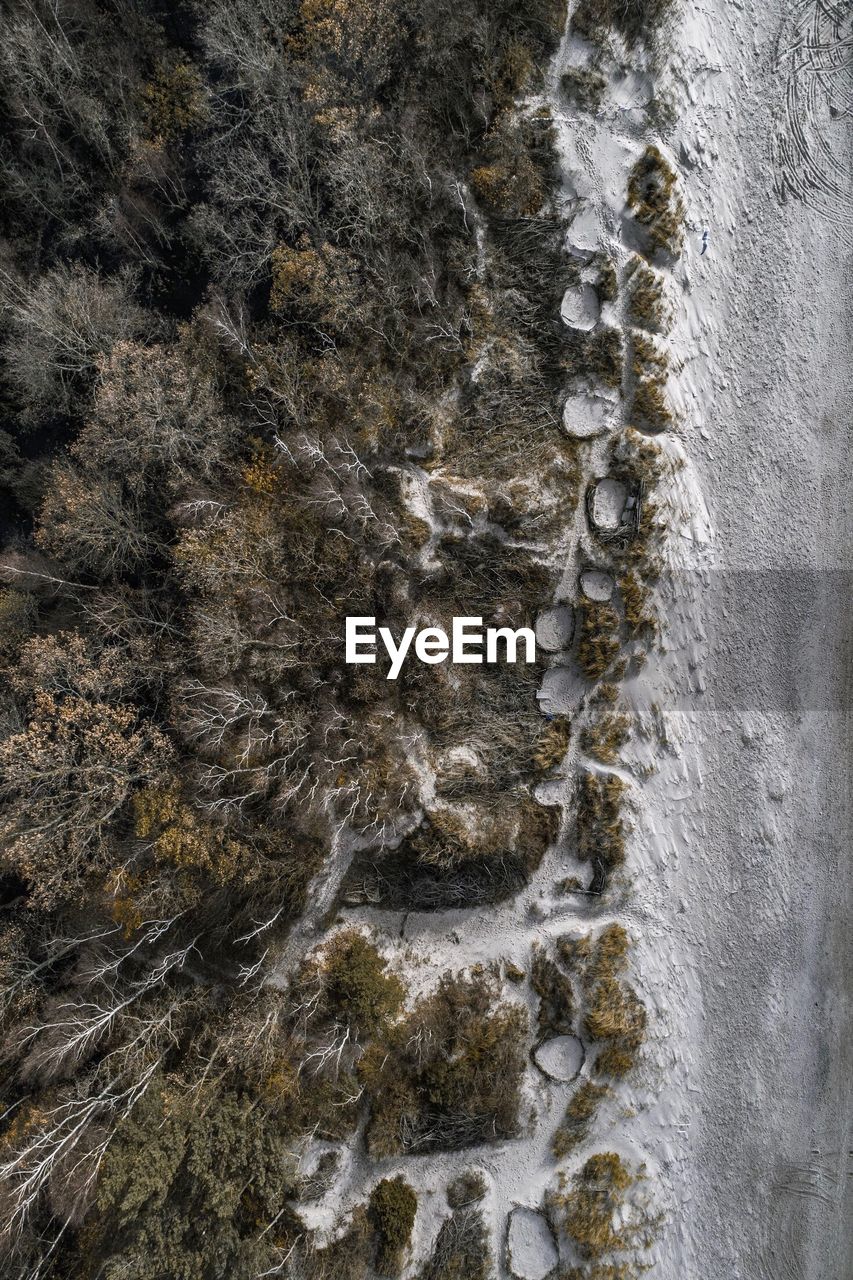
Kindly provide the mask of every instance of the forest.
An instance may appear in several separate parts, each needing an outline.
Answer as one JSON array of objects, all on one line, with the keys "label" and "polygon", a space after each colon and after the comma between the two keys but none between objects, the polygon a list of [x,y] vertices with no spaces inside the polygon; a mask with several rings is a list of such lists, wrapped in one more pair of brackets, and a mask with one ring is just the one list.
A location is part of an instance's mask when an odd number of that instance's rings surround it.
[{"label": "forest", "polygon": [[[571,524],[585,497],[577,443],[561,427],[566,382],[589,370],[621,387],[624,353],[618,328],[579,333],[558,321],[569,271],[558,204],[553,119],[535,100],[567,20],[558,0],[9,0],[2,16],[0,479],[0,981],[3,1061],[0,1090],[0,1274],[19,1280],[248,1280],[272,1274],[314,1280],[398,1274],[407,1255],[418,1199],[402,1175],[375,1180],[333,1237],[318,1237],[301,1211],[337,1178],[341,1143],[371,1161],[496,1143],[520,1132],[529,1010],[490,969],[443,972],[428,991],[415,990],[351,907],[431,911],[512,900],[559,838],[571,840],[600,885],[625,857],[620,786],[591,771],[579,783],[577,828],[534,794],[562,758],[572,727],[535,703],[545,661],[466,668],[407,662],[392,681],[381,648],[375,666],[344,662],[344,617],[370,616],[397,635],[477,613],[492,627],[529,628],[556,590]],[[532,966],[542,1030],[584,1023],[601,1071],[559,1133],[569,1150],[611,1079],[629,1070],[643,1037],[644,1008],[624,975],[628,937],[615,926]],[[621,741],[616,691],[628,645],[652,633],[643,580],[655,572],[646,542],[611,546],[625,604],[585,606],[578,628],[578,665],[596,692],[593,754]],[[493,1274],[474,1174],[447,1189],[448,1216],[418,1276],[440,1280]],[[673,249],[679,213],[663,158],[648,152],[628,194],[658,253]],[[590,40],[604,29],[635,43],[664,16],[664,0],[580,0],[573,21]],[[657,478],[652,446],[637,434],[614,453],[614,467],[638,492]],[[664,412],[650,338],[631,347],[647,415]],[[653,282],[631,292],[638,330],[661,322]],[[621,1169],[598,1162],[584,1185],[620,1186]],[[327,1145],[309,1174],[301,1155],[316,1142]],[[613,271],[602,258],[596,287],[605,298]]]}]

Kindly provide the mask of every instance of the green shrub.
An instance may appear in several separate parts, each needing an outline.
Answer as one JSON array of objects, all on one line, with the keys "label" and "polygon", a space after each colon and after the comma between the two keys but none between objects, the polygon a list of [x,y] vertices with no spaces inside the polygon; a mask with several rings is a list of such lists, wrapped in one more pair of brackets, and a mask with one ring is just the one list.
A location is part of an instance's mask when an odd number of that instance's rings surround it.
[{"label": "green shrub", "polygon": [[405,1252],[409,1245],[417,1208],[417,1195],[401,1176],[383,1179],[375,1186],[370,1196],[369,1211],[379,1237],[377,1269],[381,1275],[392,1276],[398,1274],[401,1269]]},{"label": "green shrub", "polygon": [[405,995],[405,987],[396,975],[386,973],[387,965],[374,945],[356,930],[345,930],[335,934],[324,950],[321,966],[321,979],[323,986],[323,1004],[330,1016],[351,1026],[357,1034],[365,1038],[375,1036],[386,1023],[398,1015]]},{"label": "green shrub", "polygon": [[370,1045],[358,1065],[371,1104],[366,1143],[372,1156],[446,1149],[451,1150],[512,1136],[516,1132],[521,1080],[525,1068],[524,1038],[527,1017],[519,1005],[498,1002],[496,984],[482,974],[469,978],[444,976],[436,992],[420,1000],[405,1019],[391,1028],[382,1042]]},{"label": "green shrub", "polygon": [[289,1231],[286,1202],[296,1191],[295,1162],[281,1133],[266,1113],[247,1098],[209,1089],[201,1096],[181,1095],[165,1082],[152,1088],[118,1127],[101,1165],[95,1210],[88,1235],[88,1250],[97,1273],[115,1280],[131,1271],[140,1280],[160,1280],[164,1276],[180,1276],[184,1280],[207,1280],[225,1269],[237,1280],[249,1280],[276,1260],[277,1250]]}]

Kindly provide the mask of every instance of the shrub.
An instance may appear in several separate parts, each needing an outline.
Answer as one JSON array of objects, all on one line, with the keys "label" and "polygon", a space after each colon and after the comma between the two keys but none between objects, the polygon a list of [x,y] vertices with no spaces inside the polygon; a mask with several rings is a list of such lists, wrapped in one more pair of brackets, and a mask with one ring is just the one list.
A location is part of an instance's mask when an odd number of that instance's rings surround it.
[{"label": "shrub", "polygon": [[558,717],[546,724],[540,734],[534,750],[534,762],[539,769],[545,772],[561,763],[568,749],[571,733],[571,724],[567,717]]},{"label": "shrub", "polygon": [[483,1174],[475,1170],[470,1170],[458,1175],[447,1187],[447,1201],[451,1209],[457,1209],[464,1208],[483,1199],[486,1192],[486,1182]]},{"label": "shrub", "polygon": [[595,42],[601,42],[609,28],[615,29],[632,45],[642,42],[652,44],[661,28],[666,22],[672,12],[674,0],[579,0],[572,13],[572,28],[580,35]]},{"label": "shrub", "polygon": [[240,1095],[208,1089],[204,1102],[179,1094],[165,1083],[149,1091],[118,1128],[104,1158],[98,1183],[96,1208],[88,1238],[88,1251],[101,1274],[116,1280],[131,1268],[134,1275],[150,1280],[165,1275],[202,1280],[226,1267],[230,1275],[247,1279],[276,1260],[276,1246],[286,1232],[286,1202],[296,1188],[295,1164],[281,1135],[262,1110]]},{"label": "shrub", "polygon": [[523,1044],[526,1025],[524,1010],[516,1004],[496,1003],[497,989],[483,974],[469,978],[444,977],[435,993],[421,999],[408,1016],[389,1030],[382,1043],[371,1044],[362,1058],[358,1069],[367,1089],[371,1112],[367,1132],[368,1148],[373,1156],[458,1148],[511,1136],[516,1132],[519,1091],[525,1063]]},{"label": "shrub", "polygon": [[357,284],[355,274],[355,260],[349,255],[329,244],[323,244],[319,250],[313,249],[307,236],[302,236],[296,248],[277,246],[271,257],[272,279],[269,306],[275,314],[291,312],[295,316],[338,331],[345,330],[357,302]]},{"label": "shrub", "polygon": [[152,80],[143,87],[142,93],[149,136],[156,143],[173,140],[185,131],[203,123],[207,116],[207,103],[206,94],[198,69],[185,59],[169,62],[162,60],[158,65]]},{"label": "shrub", "polygon": [[649,238],[652,254],[660,252],[675,256],[680,250],[683,240],[684,204],[677,190],[675,173],[658,147],[651,143],[632,168],[628,184],[628,202],[638,223],[644,228]]},{"label": "shrub", "polygon": [[635,386],[631,409],[634,426],[640,430],[653,434],[672,429],[676,424],[675,416],[667,401],[664,381],[658,377],[640,377]]},{"label": "shrub", "polygon": [[635,1053],[642,1043],[646,1025],[646,1011],[631,987],[613,978],[605,978],[595,983],[589,992],[584,1021],[585,1032],[593,1041],[606,1040],[611,1042],[596,1059],[596,1070],[601,1073],[622,1076],[633,1064]]},{"label": "shrub", "polygon": [[531,217],[539,211],[544,201],[547,189],[547,170],[552,162],[553,143],[549,123],[526,120],[517,123],[505,117],[498,120],[485,141],[484,162],[473,169],[469,178],[475,195],[493,212],[508,217]]},{"label": "shrub", "polygon": [[582,110],[592,113],[597,112],[601,104],[606,87],[605,78],[595,69],[572,67],[561,76],[560,86],[565,97]]},{"label": "shrub", "polygon": [[574,1026],[574,996],[571,982],[545,954],[540,947],[535,946],[531,971],[531,986],[539,998],[538,1023],[538,1035],[542,1037],[571,1033]]},{"label": "shrub", "polygon": [[34,596],[12,588],[0,590],[0,656],[11,657],[30,636],[38,613],[38,607]]},{"label": "shrub", "polygon": [[599,272],[596,288],[600,303],[612,303],[616,301],[618,294],[618,281],[616,269],[613,260],[600,252],[595,259]]},{"label": "shrub", "polygon": [[601,1045],[593,1067],[597,1074],[621,1078],[632,1069],[645,1036],[647,1018],[645,1007],[633,988],[619,976],[626,966],[629,946],[628,935],[622,926],[614,923],[605,927],[594,942],[588,935],[579,939],[559,939],[558,953],[563,963],[579,972],[584,1000],[583,1030],[590,1040]]},{"label": "shrub", "polygon": [[635,379],[646,377],[655,378],[665,381],[669,372],[670,364],[667,352],[652,339],[638,330],[631,334],[632,358],[632,374]]},{"label": "shrub", "polygon": [[582,605],[577,658],[581,670],[588,679],[599,679],[614,666],[621,650],[620,623],[618,614],[610,604],[584,601]]},{"label": "shrub", "polygon": [[116,855],[108,837],[115,832],[136,790],[164,777],[172,752],[165,735],[125,697],[133,677],[130,669],[109,650],[91,653],[76,635],[60,639],[36,637],[24,644],[15,680],[22,693],[19,710],[24,727],[0,744],[1,797],[5,811],[0,828],[6,864],[30,884],[34,900],[48,907],[75,898],[89,874],[106,871]]},{"label": "shrub", "polygon": [[386,973],[387,965],[373,944],[355,929],[337,932],[325,948],[321,964],[321,978],[323,985],[323,1004],[329,1016],[352,1026],[357,1035],[370,1038],[399,1013],[406,990],[397,975]]},{"label": "shrub", "polygon": [[629,568],[620,577],[618,583],[623,606],[625,623],[633,636],[647,630],[654,629],[656,620],[651,604],[651,597],[649,579],[641,574],[634,568]]},{"label": "shrub", "polygon": [[216,883],[227,884],[239,875],[245,879],[250,876],[253,861],[252,850],[230,837],[224,829],[207,821],[183,799],[179,782],[173,782],[168,785],[144,788],[134,798],[135,833],[140,840],[150,841],[155,859],[160,864],[202,873]]},{"label": "shrub", "polygon": [[442,1224],[430,1259],[418,1274],[418,1280],[489,1280],[493,1273],[493,1265],[487,1232],[482,1213],[474,1208],[463,1208],[454,1213]]},{"label": "shrub", "polygon": [[625,783],[615,774],[602,775],[585,771],[580,777],[577,810],[577,836],[578,858],[582,861],[602,864],[605,872],[609,873],[623,863],[625,855],[625,831],[622,816]]},{"label": "shrub", "polygon": [[581,748],[584,752],[605,764],[615,764],[619,757],[619,752],[628,739],[631,721],[625,713],[604,712],[596,721],[581,730],[580,741]]},{"label": "shrub", "polygon": [[588,1137],[592,1120],[602,1102],[611,1092],[608,1087],[589,1080],[584,1080],[574,1094],[567,1106],[564,1117],[554,1134],[552,1141],[552,1152],[558,1160],[564,1157]]},{"label": "shrub", "polygon": [[[671,319],[671,312],[665,296],[663,276],[638,258],[634,258],[628,271],[627,317],[628,323],[635,328],[655,334],[666,334],[669,330]],[[635,345],[635,351],[639,348]]]},{"label": "shrub", "polygon": [[377,1269],[381,1275],[396,1276],[401,1269],[404,1255],[410,1240],[417,1208],[417,1195],[401,1176],[383,1179],[375,1186],[370,1196],[369,1211],[379,1237]]},{"label": "shrub", "polygon": [[590,333],[569,329],[563,336],[563,349],[562,362],[569,377],[598,379],[606,386],[617,389],[621,386],[623,367],[623,340],[619,330],[608,325],[600,325]]},{"label": "shrub", "polygon": [[652,1245],[656,1225],[638,1194],[644,1171],[634,1172],[616,1152],[603,1152],[591,1156],[571,1180],[561,1175],[559,1190],[550,1197],[551,1211],[579,1254],[589,1261],[604,1262],[610,1254],[631,1252],[638,1256]]}]

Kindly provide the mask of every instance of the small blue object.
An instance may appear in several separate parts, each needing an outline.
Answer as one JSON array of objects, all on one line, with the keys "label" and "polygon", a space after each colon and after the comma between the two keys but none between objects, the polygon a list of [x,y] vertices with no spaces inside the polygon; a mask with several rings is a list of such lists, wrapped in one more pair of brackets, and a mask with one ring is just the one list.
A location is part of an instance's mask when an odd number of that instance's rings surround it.
[{"label": "small blue object", "polygon": [[700,252],[700,256],[704,255],[707,249],[708,245],[708,241],[709,233],[708,229],[704,229],[702,235],[702,246]]}]

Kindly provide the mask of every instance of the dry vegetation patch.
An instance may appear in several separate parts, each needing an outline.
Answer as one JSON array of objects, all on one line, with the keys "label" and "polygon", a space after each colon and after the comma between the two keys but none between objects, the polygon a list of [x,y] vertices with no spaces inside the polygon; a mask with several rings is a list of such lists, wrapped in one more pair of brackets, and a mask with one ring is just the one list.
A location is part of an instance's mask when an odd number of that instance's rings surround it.
[{"label": "dry vegetation patch", "polygon": [[383,1043],[371,1046],[360,1060],[359,1073],[371,1098],[371,1113],[367,1131],[368,1150],[376,1156],[444,1149],[451,1150],[512,1136],[516,1132],[520,1085],[525,1063],[526,1014],[520,1005],[497,1001],[496,985],[484,976],[468,977],[444,977],[435,993],[421,999],[404,1019],[390,1030]]}]

